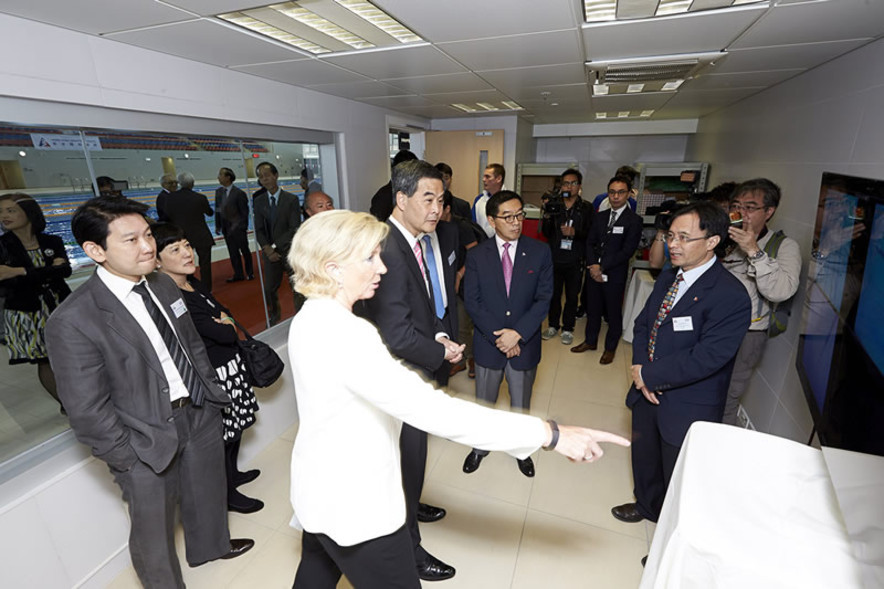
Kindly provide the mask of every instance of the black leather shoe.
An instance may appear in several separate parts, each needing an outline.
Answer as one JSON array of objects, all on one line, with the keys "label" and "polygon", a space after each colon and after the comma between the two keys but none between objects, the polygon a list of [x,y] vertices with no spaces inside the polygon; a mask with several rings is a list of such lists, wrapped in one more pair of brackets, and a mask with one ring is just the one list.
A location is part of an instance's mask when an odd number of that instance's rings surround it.
[{"label": "black leather shoe", "polygon": [[245,279],[244,277],[237,277],[235,276],[227,279],[226,280],[227,283],[232,283],[242,281],[246,280]]},{"label": "black leather shoe", "polygon": [[426,560],[421,564],[417,564],[417,571],[420,579],[426,581],[439,581],[451,578],[455,575],[455,569],[449,565],[439,560],[431,555],[427,554]]},{"label": "black leather shoe", "polygon": [[595,350],[597,349],[597,344],[591,344],[584,342],[580,344],[571,348],[571,352],[576,353],[582,353],[586,351]]},{"label": "black leather shoe", "polygon": [[245,514],[249,514],[259,511],[264,508],[264,503],[260,500],[248,497],[237,491],[234,491],[228,495],[228,510],[234,512]]},{"label": "black leather shoe", "polygon": [[523,460],[517,460],[519,470],[520,470],[523,475],[530,478],[535,476],[535,469],[533,461],[530,457]]},{"label": "black leather shoe", "polygon": [[475,452],[476,451],[471,451],[466,458],[463,465],[463,471],[466,473],[472,473],[476,471],[479,467],[484,456]]},{"label": "black leather shoe", "polygon": [[197,567],[212,561],[222,559],[233,559],[249,551],[255,544],[254,540],[245,538],[243,539],[231,539],[229,552],[217,558],[197,563],[190,564],[191,567]]},{"label": "black leather shoe", "polygon": [[243,485],[251,482],[255,480],[262,472],[258,469],[253,469],[248,471],[242,472],[238,472],[234,477],[234,482],[235,486]]},{"label": "black leather shoe", "polygon": [[254,275],[252,275],[250,274],[247,278],[247,280],[251,281],[254,280]]},{"label": "black leather shoe", "polygon": [[418,521],[424,523],[431,523],[440,520],[445,517],[446,513],[447,513],[445,509],[423,503],[419,503],[416,516]]},{"label": "black leather shoe", "polygon": [[645,555],[641,560],[641,564],[644,568],[646,566],[647,558],[648,560],[648,555]]},{"label": "black leather shoe", "polygon": [[619,520],[628,523],[636,523],[641,521],[645,518],[638,511],[636,503],[627,503],[622,505],[616,506],[611,509],[611,512],[614,517]]}]

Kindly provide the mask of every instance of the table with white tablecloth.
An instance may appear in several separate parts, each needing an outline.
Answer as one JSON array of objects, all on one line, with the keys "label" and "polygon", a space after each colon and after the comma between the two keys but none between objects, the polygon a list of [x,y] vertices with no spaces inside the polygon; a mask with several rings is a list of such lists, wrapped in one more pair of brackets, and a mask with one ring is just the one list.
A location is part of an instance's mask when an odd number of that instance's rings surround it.
[{"label": "table with white tablecloth", "polygon": [[626,341],[631,343],[633,339],[633,327],[636,316],[640,313],[652,291],[654,286],[655,280],[648,270],[637,269],[634,272],[627,288],[624,301],[623,318],[623,331],[622,338]]}]

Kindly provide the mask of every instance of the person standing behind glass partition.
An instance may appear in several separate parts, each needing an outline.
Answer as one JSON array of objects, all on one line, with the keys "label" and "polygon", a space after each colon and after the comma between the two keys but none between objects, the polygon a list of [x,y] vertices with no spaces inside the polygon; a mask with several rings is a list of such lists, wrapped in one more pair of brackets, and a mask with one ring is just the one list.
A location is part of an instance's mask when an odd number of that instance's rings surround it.
[{"label": "person standing behind glass partition", "polygon": [[4,252],[4,259],[0,259],[0,284],[6,292],[5,307],[3,314],[4,331],[10,357],[9,364],[36,363],[41,384],[53,398],[61,404],[57,395],[55,378],[47,356],[44,331],[48,317],[71,292],[64,279],[72,274],[62,238],[45,233],[46,221],[39,204],[31,196],[21,193],[0,195],[0,221],[5,232],[0,238],[0,252]]}]

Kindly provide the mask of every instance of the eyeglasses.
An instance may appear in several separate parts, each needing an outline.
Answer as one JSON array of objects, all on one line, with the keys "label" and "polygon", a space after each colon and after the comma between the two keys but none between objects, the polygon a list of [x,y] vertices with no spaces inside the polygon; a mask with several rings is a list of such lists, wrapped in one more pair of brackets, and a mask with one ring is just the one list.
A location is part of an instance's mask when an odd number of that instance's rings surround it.
[{"label": "eyeglasses", "polygon": [[705,239],[708,239],[709,236],[694,237],[690,237],[684,234],[675,234],[670,232],[665,235],[666,242],[671,242],[675,241],[679,243],[679,244],[683,244]]},{"label": "eyeglasses", "polygon": [[560,186],[580,186],[580,182],[575,180],[576,181],[563,181]]},{"label": "eyeglasses", "polygon": [[630,190],[610,190],[607,192],[608,196],[623,196],[629,194]]},{"label": "eyeglasses", "polygon": [[526,216],[524,210],[519,212],[511,215],[499,216],[495,216],[496,219],[499,219],[507,223],[521,222]]},{"label": "eyeglasses", "polygon": [[731,202],[728,208],[732,211],[742,211],[748,213],[753,213],[767,207],[761,206],[757,206],[753,204],[745,204],[737,202]]}]

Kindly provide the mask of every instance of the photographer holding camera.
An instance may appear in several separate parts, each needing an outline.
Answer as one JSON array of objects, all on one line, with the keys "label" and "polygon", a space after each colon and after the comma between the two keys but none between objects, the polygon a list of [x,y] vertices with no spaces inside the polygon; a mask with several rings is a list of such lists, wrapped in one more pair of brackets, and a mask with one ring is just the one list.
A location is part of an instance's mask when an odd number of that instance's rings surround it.
[{"label": "photographer holding camera", "polygon": [[[562,329],[561,340],[564,345],[572,345],[579,293],[582,282],[585,253],[585,241],[591,225],[594,214],[592,206],[581,198],[582,173],[575,169],[568,169],[561,174],[561,192],[551,194],[544,204],[541,230],[546,237],[550,246],[554,265],[553,279],[554,288],[548,316],[548,328],[541,334],[544,340],[550,339],[557,334],[561,322]],[[564,288],[565,300],[564,313],[562,317],[562,292]]]}]

